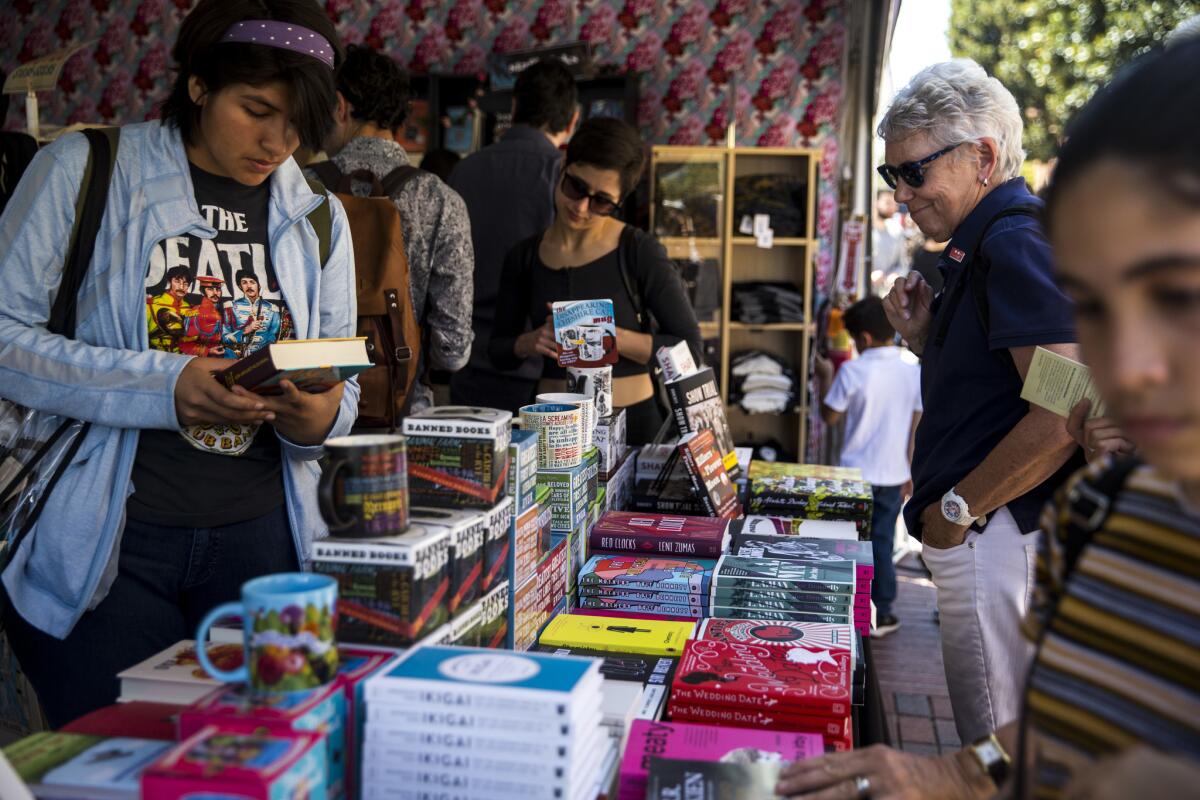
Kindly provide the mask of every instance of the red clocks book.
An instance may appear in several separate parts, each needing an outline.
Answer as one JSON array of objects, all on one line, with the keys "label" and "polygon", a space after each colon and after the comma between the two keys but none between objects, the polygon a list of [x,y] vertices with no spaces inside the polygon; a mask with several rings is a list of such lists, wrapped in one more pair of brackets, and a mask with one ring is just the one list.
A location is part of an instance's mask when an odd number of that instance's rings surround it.
[{"label": "red clocks book", "polygon": [[728,541],[727,520],[718,518],[644,512],[609,511],[603,514],[589,535],[589,553],[642,553],[660,555],[688,556],[700,558],[717,558],[724,552]]}]

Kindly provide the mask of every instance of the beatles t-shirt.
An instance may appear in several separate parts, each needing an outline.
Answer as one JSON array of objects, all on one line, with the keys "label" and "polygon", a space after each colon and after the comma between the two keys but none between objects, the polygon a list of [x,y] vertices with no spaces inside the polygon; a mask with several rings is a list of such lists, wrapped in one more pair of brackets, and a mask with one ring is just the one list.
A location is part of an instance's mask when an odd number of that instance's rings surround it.
[{"label": "beatles t-shirt", "polygon": [[[269,252],[267,227],[270,181],[252,187],[190,166],[199,210],[217,233],[212,240],[190,235],[171,237],[155,245],[145,278],[146,318],[151,349],[204,357],[229,359],[230,363],[281,339],[294,338],[292,319],[281,295]],[[192,425],[182,431],[144,430],[141,434],[132,477],[134,492],[127,504],[127,514],[133,519],[154,524],[185,527],[213,527],[252,519],[279,508],[284,499],[279,442],[272,427],[259,424]]]}]

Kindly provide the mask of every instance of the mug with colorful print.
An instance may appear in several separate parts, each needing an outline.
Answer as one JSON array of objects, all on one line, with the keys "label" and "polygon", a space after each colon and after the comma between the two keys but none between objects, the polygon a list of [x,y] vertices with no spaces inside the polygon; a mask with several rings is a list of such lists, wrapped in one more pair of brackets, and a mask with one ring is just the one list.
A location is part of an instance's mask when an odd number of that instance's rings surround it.
[{"label": "mug with colorful print", "polygon": [[253,691],[286,692],[311,690],[335,680],[338,668],[336,633],[338,584],[333,577],[308,573],[281,573],[253,579],[243,584],[240,601],[221,604],[204,617],[197,630],[196,642],[206,643],[212,624],[224,617],[241,615],[244,629],[245,662],[240,668],[227,671],[218,669],[211,661],[204,647],[197,647],[198,660],[207,673],[217,681],[247,683]]}]

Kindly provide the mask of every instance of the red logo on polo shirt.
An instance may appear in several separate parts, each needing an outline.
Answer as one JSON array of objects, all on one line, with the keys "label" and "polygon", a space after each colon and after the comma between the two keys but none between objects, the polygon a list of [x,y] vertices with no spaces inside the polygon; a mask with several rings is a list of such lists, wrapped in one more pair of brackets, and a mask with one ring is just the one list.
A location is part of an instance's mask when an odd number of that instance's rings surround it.
[{"label": "red logo on polo shirt", "polygon": [[962,263],[966,255],[965,251],[957,247],[952,247],[949,252],[949,258],[958,263]]}]

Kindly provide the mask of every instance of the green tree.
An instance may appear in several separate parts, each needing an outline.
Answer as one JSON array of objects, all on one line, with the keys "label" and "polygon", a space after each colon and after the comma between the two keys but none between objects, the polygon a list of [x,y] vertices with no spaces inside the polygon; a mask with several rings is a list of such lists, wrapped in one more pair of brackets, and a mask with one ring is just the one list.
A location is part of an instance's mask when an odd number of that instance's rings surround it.
[{"label": "green tree", "polygon": [[1031,159],[1050,160],[1067,123],[1099,87],[1108,82],[1125,64],[1159,43],[1184,19],[1200,12],[1200,0],[951,0],[950,48],[955,56],[974,59],[1012,91],[1025,116],[1024,145]]}]

